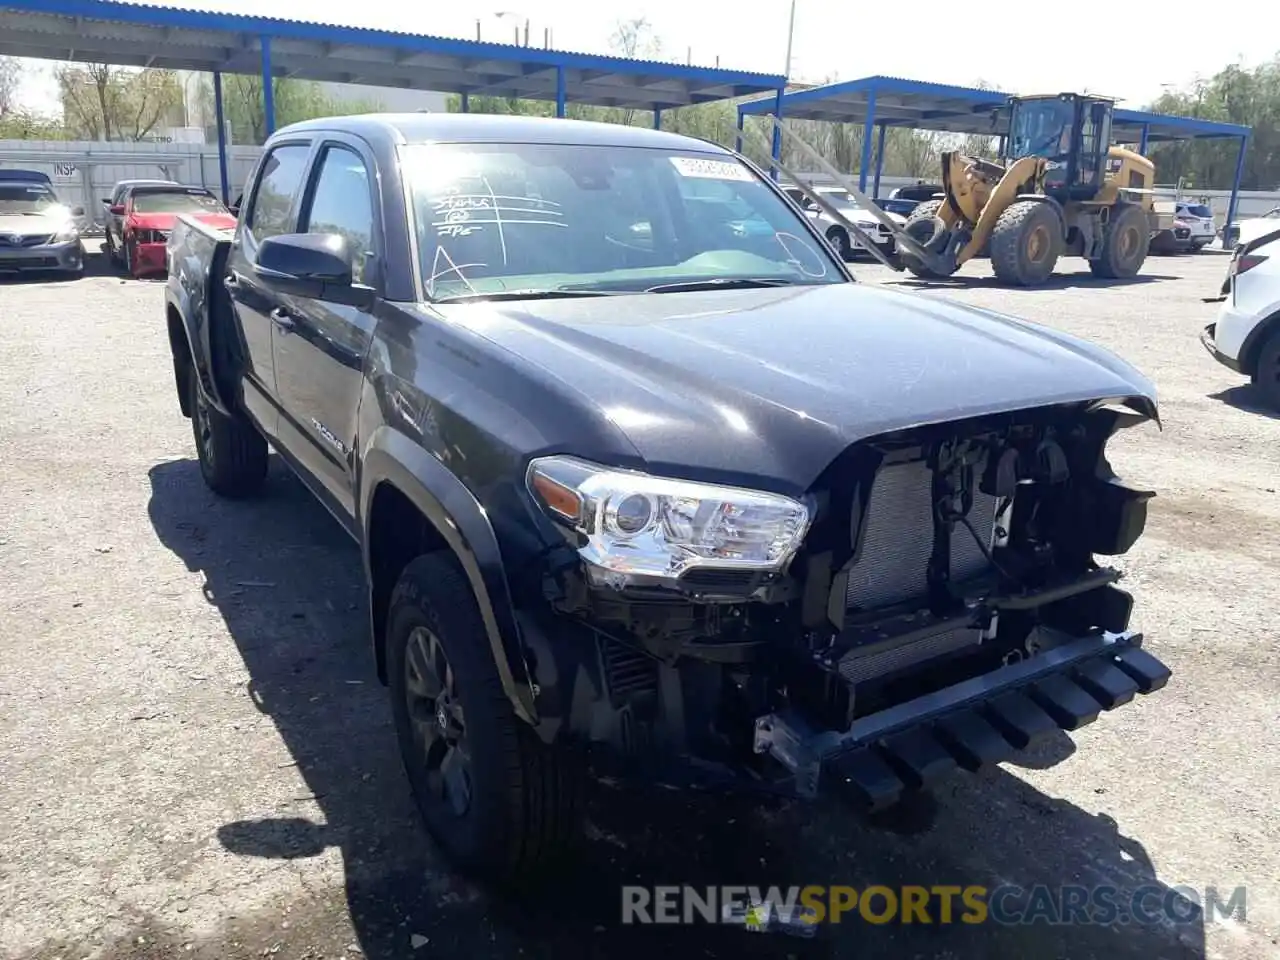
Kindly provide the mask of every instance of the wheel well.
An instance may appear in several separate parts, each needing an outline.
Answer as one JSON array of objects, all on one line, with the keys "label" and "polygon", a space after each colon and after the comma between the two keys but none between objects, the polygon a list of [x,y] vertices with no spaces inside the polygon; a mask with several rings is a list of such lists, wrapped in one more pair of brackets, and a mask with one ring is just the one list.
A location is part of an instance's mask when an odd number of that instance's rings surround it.
[{"label": "wheel well", "polygon": [[1260,354],[1264,345],[1280,330],[1280,311],[1277,311],[1258,324],[1246,340],[1244,347],[1239,358],[1241,372],[1247,375],[1252,376],[1256,368]]},{"label": "wheel well", "polygon": [[379,679],[386,683],[386,659],[384,638],[391,595],[405,567],[416,558],[424,554],[450,549],[444,537],[401,490],[387,480],[376,486],[370,505],[366,548],[368,552],[370,568],[370,605],[373,628],[373,639]]},{"label": "wheel well", "polygon": [[190,348],[186,338],[185,327],[180,314],[174,306],[169,305],[166,312],[168,333],[174,367],[175,379],[181,413],[188,418],[192,416],[190,408],[190,396],[188,386],[188,379],[192,373],[192,358]]}]

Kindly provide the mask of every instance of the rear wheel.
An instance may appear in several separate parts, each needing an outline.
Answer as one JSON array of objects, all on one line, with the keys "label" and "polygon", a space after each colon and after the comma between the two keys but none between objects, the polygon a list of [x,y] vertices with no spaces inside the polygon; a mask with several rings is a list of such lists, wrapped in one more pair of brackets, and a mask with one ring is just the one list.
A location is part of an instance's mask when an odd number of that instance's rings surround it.
[{"label": "rear wheel", "polygon": [[[943,200],[929,200],[918,204],[907,219],[902,230],[917,243],[927,248],[937,240],[941,231],[946,229],[937,215],[942,206]],[[949,275],[931,269],[900,245],[898,252],[901,263],[915,276],[926,279],[942,279]]]},{"label": "rear wheel", "polygon": [[1114,279],[1126,279],[1135,276],[1143,266],[1151,243],[1147,216],[1141,207],[1134,204],[1123,204],[1112,208],[1110,220],[1106,228],[1101,254],[1097,259],[1090,261],[1090,267],[1095,276]]},{"label": "rear wheel", "polygon": [[417,557],[403,572],[391,597],[387,623],[387,662],[394,721],[404,767],[420,813],[434,839],[458,867],[483,879],[513,884],[532,877],[570,850],[577,834],[581,777],[569,754],[543,744],[515,714],[499,678],[488,637],[468,582],[448,552]]},{"label": "rear wheel", "polygon": [[1065,243],[1058,214],[1049,203],[1035,200],[1023,200],[1012,203],[997,219],[989,241],[990,260],[996,277],[1003,282],[1019,286],[1036,286],[1048,280],[1063,250]]},{"label": "rear wheel", "polygon": [[1268,339],[1263,343],[1252,376],[1252,382],[1261,399],[1266,406],[1274,410],[1280,410],[1280,328],[1271,333]]},{"label": "rear wheel", "polygon": [[202,476],[207,486],[221,496],[238,499],[252,496],[262,487],[268,471],[268,448],[265,440],[253,425],[241,416],[227,417],[210,405],[199,383],[199,374],[192,368],[187,375],[193,433]]}]

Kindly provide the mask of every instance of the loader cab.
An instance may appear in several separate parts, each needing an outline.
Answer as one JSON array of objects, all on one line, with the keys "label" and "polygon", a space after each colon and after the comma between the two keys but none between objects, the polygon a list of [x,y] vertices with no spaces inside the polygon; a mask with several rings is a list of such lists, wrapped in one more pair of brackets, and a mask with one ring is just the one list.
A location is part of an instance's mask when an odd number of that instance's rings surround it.
[{"label": "loader cab", "polygon": [[1016,98],[1010,99],[1010,121],[1005,160],[1009,162],[1031,156],[1044,158],[1047,162],[1043,182],[1043,192],[1060,200],[1089,200],[1096,196],[1103,184],[1110,141],[1114,102],[1107,99],[1070,94],[1060,94],[1055,96]]}]

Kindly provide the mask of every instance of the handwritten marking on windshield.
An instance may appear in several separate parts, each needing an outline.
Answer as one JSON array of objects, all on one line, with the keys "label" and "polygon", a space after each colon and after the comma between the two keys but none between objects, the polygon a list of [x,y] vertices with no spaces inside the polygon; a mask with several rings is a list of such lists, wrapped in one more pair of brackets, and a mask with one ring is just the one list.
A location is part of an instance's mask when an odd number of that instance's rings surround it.
[{"label": "handwritten marking on windshield", "polygon": [[[484,263],[469,263],[457,265],[443,245],[437,245],[436,252],[433,258],[432,271],[426,282],[428,296],[434,298],[436,281],[441,278],[450,274],[456,275],[467,287],[471,292],[476,292],[473,286],[462,271],[465,268],[479,267],[483,268],[488,265]],[[442,270],[442,260],[444,265]]]},{"label": "handwritten marking on windshield", "polygon": [[[827,276],[827,269],[821,258],[812,250],[811,246],[802,239],[792,234],[783,232],[776,232],[774,237],[787,256],[786,262],[796,268],[806,277],[819,279]],[[815,260],[819,267],[819,272],[814,272],[810,269],[806,269],[804,262],[800,259],[792,248],[791,244],[796,244]]]}]

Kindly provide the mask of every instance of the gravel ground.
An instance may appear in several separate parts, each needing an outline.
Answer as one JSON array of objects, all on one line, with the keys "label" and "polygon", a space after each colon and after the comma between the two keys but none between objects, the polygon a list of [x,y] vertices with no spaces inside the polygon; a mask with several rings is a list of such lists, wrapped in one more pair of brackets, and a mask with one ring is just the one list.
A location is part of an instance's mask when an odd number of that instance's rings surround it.
[{"label": "gravel ground", "polygon": [[[67,282],[0,282],[0,603],[7,626],[0,641],[0,953],[6,958],[376,958],[746,956],[982,958],[1262,958],[1280,956],[1280,822],[1274,801],[1280,777],[1280,659],[1265,610],[1274,609],[1280,503],[1280,419],[1250,408],[1248,388],[1206,356],[1195,337],[1217,308],[1198,299],[1217,290],[1226,261],[1209,255],[1151,260],[1139,281],[1109,287],[1073,273],[1036,292],[995,288],[984,265],[926,293],[993,307],[1096,339],[1142,367],[1160,386],[1165,424],[1124,439],[1115,457],[1119,471],[1158,490],[1147,535],[1126,561],[1150,644],[1176,671],[1170,687],[1045,748],[1025,765],[950,781],[936,796],[872,823],[832,805],[749,807],[604,793],[593,800],[588,858],[580,874],[527,903],[497,900],[450,876],[416,823],[396,757],[384,692],[371,673],[357,553],[332,521],[277,464],[267,497],[249,505],[215,501],[200,484],[188,423],[176,409],[158,285],[98,274]],[[717,928],[619,928],[619,884],[624,883],[1109,884],[1122,890],[1247,886],[1247,921],[1101,926],[842,925],[809,942]],[[857,268],[866,280],[912,285],[879,267]]]}]

